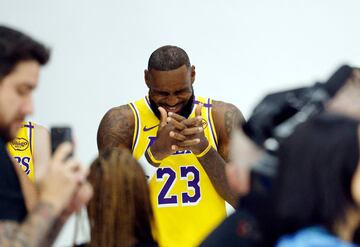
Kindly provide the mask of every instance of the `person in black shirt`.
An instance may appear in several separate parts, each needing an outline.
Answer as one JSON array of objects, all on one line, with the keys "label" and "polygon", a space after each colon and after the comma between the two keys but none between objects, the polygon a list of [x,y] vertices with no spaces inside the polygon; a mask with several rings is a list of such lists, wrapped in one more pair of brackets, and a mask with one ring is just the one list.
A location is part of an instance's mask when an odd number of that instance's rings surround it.
[{"label": "person in black shirt", "polygon": [[25,206],[25,203],[19,180],[15,171],[14,166],[6,150],[6,144],[0,136],[0,220],[7,220],[19,222],[23,221],[27,213],[27,210]]},{"label": "person in black shirt", "polygon": [[[66,159],[72,151],[73,146],[69,143],[62,144],[55,152],[48,165],[47,175],[38,183],[37,188],[38,194],[36,199],[35,194],[29,194],[30,187],[35,186],[28,181],[26,176],[15,163],[9,156],[5,147],[6,143],[14,138],[26,116],[33,111],[32,93],[37,85],[40,66],[46,64],[49,58],[49,50],[43,45],[24,34],[18,31],[4,26],[0,26],[0,246],[51,246],[62,226],[70,214],[87,203],[92,194],[92,188],[86,181],[86,171],[81,167],[80,163],[72,158]],[[31,191],[37,191],[33,187]]]},{"label": "person in black shirt", "polygon": [[[272,246],[276,243],[279,232],[273,213],[273,198],[268,194],[249,194],[251,181],[250,173],[251,167],[259,162],[264,158],[265,150],[256,143],[245,134],[241,126],[233,132],[232,143],[230,146],[232,155],[231,162],[226,166],[227,174],[227,178],[231,188],[238,194],[239,198],[238,206],[235,213],[223,221],[203,242],[200,246],[219,246],[226,242],[226,246]],[[360,119],[360,68],[351,68],[351,73],[339,90],[325,103],[324,107],[325,111],[340,114],[358,119]],[[263,101],[282,92],[267,95],[261,103],[264,107],[270,104],[275,102],[265,102]],[[360,228],[354,237],[359,244],[360,232]],[[238,231],[238,229],[242,229],[245,224],[247,231]],[[284,119],[279,117],[277,120],[281,123],[280,119]],[[281,114],[279,109],[279,115]]]}]

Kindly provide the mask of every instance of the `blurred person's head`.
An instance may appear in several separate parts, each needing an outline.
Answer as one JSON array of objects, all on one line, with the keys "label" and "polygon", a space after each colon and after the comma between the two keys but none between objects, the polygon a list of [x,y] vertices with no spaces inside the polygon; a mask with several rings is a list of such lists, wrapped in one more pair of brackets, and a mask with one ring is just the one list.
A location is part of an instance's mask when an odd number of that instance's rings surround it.
[{"label": "blurred person's head", "polygon": [[150,202],[149,191],[145,175],[141,167],[128,150],[124,149],[114,149],[103,152],[91,165],[88,179],[92,186],[94,191],[92,200],[88,203],[88,211],[91,229],[91,242],[90,246],[133,246],[137,243],[155,243],[152,233],[153,214]]},{"label": "blurred person's head", "polygon": [[25,118],[29,114],[33,113],[33,106],[32,93],[37,85],[39,74],[40,66],[46,64],[49,58],[49,51],[45,46],[26,35],[16,30],[4,26],[0,26],[0,136],[6,141],[13,139]]},{"label": "blurred person's head", "polygon": [[298,126],[292,135],[281,144],[278,155],[279,162],[278,173],[274,183],[274,194],[275,216],[281,227],[281,231],[291,232],[313,225],[321,225],[334,234],[345,240],[351,240],[354,232],[360,222],[360,179],[359,156],[359,124],[357,120],[334,114],[325,113],[317,116]]}]

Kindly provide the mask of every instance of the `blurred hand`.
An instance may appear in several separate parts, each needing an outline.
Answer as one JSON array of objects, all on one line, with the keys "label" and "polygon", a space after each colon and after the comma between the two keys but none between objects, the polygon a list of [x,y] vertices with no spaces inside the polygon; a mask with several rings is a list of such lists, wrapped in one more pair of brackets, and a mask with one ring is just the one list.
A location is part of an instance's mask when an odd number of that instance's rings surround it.
[{"label": "blurred hand", "polygon": [[230,188],[240,196],[246,195],[250,190],[250,173],[252,166],[258,162],[264,154],[264,150],[259,147],[250,139],[246,135],[241,129],[234,129],[232,133],[230,144],[230,158],[231,162],[227,164],[226,169],[227,180]]},{"label": "blurred hand", "polygon": [[47,172],[43,179],[39,184],[40,200],[41,201],[49,203],[54,206],[55,212],[59,214],[68,207],[71,201],[74,197],[76,193],[86,181],[87,171],[83,169],[79,161],[72,158],[66,159],[71,153],[73,148],[72,144],[68,143],[62,143],[59,147],[55,152],[52,158],[48,167]]},{"label": "blurred hand", "polygon": [[66,221],[70,216],[72,214],[79,211],[81,208],[85,207],[93,195],[93,189],[90,183],[86,182],[82,184],[78,187],[78,188],[67,207],[65,209],[62,213],[61,217],[63,221]]}]

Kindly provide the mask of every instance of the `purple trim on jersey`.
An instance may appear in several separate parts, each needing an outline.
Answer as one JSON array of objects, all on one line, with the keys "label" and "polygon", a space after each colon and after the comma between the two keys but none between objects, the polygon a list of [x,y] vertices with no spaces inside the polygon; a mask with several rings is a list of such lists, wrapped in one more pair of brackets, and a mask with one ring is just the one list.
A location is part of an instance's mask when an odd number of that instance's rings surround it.
[{"label": "purple trim on jersey", "polygon": [[[218,147],[217,138],[216,140],[214,132],[213,130],[214,126],[212,126],[211,115],[210,109],[213,107],[208,107],[208,123],[211,131],[212,137],[215,143],[216,147]],[[212,106],[212,104],[210,104],[210,98],[208,98],[208,105]]]},{"label": "purple trim on jersey", "polygon": [[32,147],[32,130],[34,127],[34,126],[30,121],[29,124],[26,124],[23,126],[29,128],[30,132],[29,134],[30,150],[31,154],[33,154]]},{"label": "purple trim on jersey", "polygon": [[[208,108],[212,107],[212,103],[211,105],[209,102],[202,105],[207,108]],[[194,100],[194,103],[196,104],[203,103],[199,101],[197,101],[199,100]]]},{"label": "purple trim on jersey", "polygon": [[139,134],[140,123],[139,122],[139,116],[137,110],[137,109],[133,103],[130,103],[130,104],[133,108],[135,112],[136,116],[137,129],[136,130],[135,137],[135,141],[134,141],[132,149],[134,149],[131,151],[134,151],[135,146],[136,146]]},{"label": "purple trim on jersey", "polygon": [[145,96],[146,101],[148,105],[150,108],[151,110],[151,106],[149,100],[147,96]]}]

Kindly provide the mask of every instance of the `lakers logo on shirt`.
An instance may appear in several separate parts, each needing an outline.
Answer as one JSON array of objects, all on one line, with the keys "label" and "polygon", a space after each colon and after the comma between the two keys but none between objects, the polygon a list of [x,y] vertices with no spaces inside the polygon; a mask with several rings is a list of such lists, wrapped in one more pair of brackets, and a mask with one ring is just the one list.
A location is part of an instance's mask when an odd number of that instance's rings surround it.
[{"label": "lakers logo on shirt", "polygon": [[23,151],[27,149],[29,146],[29,142],[28,140],[24,138],[20,138],[16,137],[13,141],[10,142],[10,146],[15,150],[19,151]]}]

